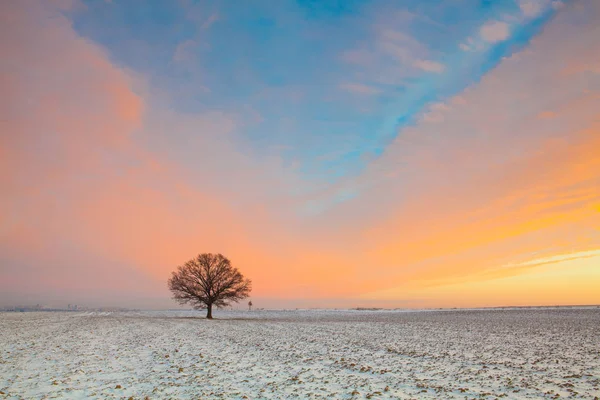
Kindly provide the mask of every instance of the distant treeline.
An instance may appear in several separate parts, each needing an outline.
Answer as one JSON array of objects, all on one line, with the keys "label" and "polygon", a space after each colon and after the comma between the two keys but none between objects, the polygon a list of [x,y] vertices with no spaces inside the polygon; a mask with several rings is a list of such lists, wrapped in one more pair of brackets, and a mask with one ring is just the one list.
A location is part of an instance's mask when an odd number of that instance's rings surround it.
[{"label": "distant treeline", "polygon": [[5,312],[84,312],[110,312],[137,311],[141,311],[138,309],[116,308],[115,307],[99,308],[76,308],[78,309],[70,308],[50,308],[35,306],[13,306],[7,307],[0,308],[0,311]]}]

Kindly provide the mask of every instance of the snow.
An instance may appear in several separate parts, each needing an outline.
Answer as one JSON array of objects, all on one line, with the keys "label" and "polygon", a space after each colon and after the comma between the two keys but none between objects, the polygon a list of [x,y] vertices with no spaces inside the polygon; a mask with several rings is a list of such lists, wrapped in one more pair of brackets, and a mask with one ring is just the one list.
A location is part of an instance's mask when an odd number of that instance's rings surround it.
[{"label": "snow", "polygon": [[393,311],[315,310],[273,311],[215,311],[215,320],[203,320],[204,313],[183,311],[99,313],[0,313],[0,398],[12,399],[55,398],[185,399],[198,398],[254,399],[297,398],[398,398],[402,399],[477,398],[600,398],[600,308],[561,309],[456,310],[417,312]]}]

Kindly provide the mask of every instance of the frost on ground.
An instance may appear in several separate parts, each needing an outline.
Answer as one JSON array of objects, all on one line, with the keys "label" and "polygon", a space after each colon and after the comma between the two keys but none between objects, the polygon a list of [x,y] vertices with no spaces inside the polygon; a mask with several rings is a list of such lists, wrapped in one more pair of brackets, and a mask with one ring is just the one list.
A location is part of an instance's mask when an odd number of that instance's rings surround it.
[{"label": "frost on ground", "polygon": [[136,399],[239,398],[416,398],[600,398],[600,308],[536,309],[407,312],[393,311],[289,311],[218,312],[214,321],[201,320],[202,312],[89,313],[0,313],[0,398],[132,398]]}]

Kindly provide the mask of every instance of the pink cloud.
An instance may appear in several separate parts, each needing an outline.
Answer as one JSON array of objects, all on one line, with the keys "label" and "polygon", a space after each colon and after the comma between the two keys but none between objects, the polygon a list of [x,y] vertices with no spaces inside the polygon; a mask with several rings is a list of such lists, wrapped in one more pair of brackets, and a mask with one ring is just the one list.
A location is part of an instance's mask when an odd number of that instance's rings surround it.
[{"label": "pink cloud", "polygon": [[[100,47],[78,36],[61,12],[42,3],[13,2],[2,4],[0,46],[7,62],[0,78],[0,184],[7,195],[0,197],[0,292],[27,295],[45,290],[55,294],[70,290],[130,301],[136,296],[167,297],[164,281],[174,266],[201,251],[222,251],[255,281],[255,294],[263,297],[345,299],[388,288],[410,287],[413,293],[455,281],[489,279],[500,265],[524,263],[531,259],[600,248],[597,238],[600,175],[598,110],[600,98],[592,83],[598,79],[598,8],[593,1],[558,16],[524,53],[504,61],[476,85],[444,103],[432,105],[421,121],[400,133],[382,156],[372,160],[363,176],[317,189],[300,178],[277,157],[255,157],[238,132],[243,119],[226,111],[186,115],[155,106],[163,101],[138,88],[141,78],[114,65]],[[316,217],[297,215],[302,205],[356,190],[360,195]],[[578,30],[568,28],[584,13],[589,23]],[[388,31],[385,38],[397,47],[405,39]],[[136,287],[136,295],[123,296],[128,287]],[[552,109],[553,119],[539,118]]]},{"label": "pink cloud", "polygon": [[[600,127],[595,116],[600,105],[597,91],[590,91],[590,79],[598,79],[586,73],[600,62],[588,49],[598,45],[594,21],[600,17],[597,6],[587,3],[585,8],[558,17],[526,51],[503,62],[477,85],[460,94],[460,101],[452,99],[443,106],[434,105],[420,123],[399,133],[398,138],[358,181],[374,195],[367,201],[374,211],[370,219],[380,221],[368,224],[365,233],[373,263],[388,271],[390,282],[396,277],[398,286],[412,282],[435,281],[439,284],[473,277],[502,263],[528,258],[533,251],[553,256],[565,251],[586,251],[600,247],[594,229],[600,222],[595,206],[600,200],[600,162],[596,149],[600,148]],[[592,16],[583,36],[580,30],[566,29],[582,13]]]},{"label": "pink cloud", "polygon": [[519,6],[523,14],[527,17],[534,17],[541,13],[541,12],[548,1],[544,0],[519,0]]},{"label": "pink cloud", "polygon": [[481,27],[480,32],[481,37],[486,41],[492,43],[503,41],[507,39],[510,35],[510,31],[509,26],[506,22],[498,21],[490,21]]},{"label": "pink cloud", "polygon": [[419,60],[415,62],[415,66],[425,71],[439,73],[443,72],[445,68],[443,64],[437,62],[426,60]]},{"label": "pink cloud", "polygon": [[372,86],[359,83],[344,83],[340,85],[340,89],[353,93],[364,95],[372,95],[377,94],[381,92],[380,90]]},{"label": "pink cloud", "polygon": [[[236,135],[238,118],[227,113],[213,112],[197,115],[182,115],[161,108],[145,112],[148,102],[133,90],[140,78],[113,65],[101,48],[77,36],[67,19],[52,7],[41,7],[42,3],[18,3],[3,6],[2,52],[11,62],[2,74],[2,133],[0,140],[0,183],[7,194],[0,202],[0,244],[3,257],[1,291],[26,297],[30,291],[38,291],[43,281],[46,293],[62,291],[69,287],[78,292],[111,293],[123,285],[110,279],[86,280],[97,275],[128,277],[127,284],[145,281],[145,296],[168,297],[164,280],[175,266],[200,251],[223,251],[255,280],[255,292],[286,296],[300,296],[315,279],[314,274],[332,261],[327,249],[308,243],[293,230],[297,222],[293,209],[296,200],[287,194],[302,187],[303,183],[282,169],[279,158],[256,159],[243,150],[243,138]],[[332,270],[320,273],[324,282],[336,279]],[[341,286],[326,292],[330,295],[348,290]],[[41,279],[32,281],[29,276],[37,270]],[[311,287],[310,293],[325,293],[318,287]]]}]

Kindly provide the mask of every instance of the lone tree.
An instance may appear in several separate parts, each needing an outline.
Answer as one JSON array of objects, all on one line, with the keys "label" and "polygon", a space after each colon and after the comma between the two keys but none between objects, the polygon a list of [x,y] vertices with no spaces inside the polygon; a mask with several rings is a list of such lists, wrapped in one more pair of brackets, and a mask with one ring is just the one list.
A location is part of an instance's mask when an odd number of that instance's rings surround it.
[{"label": "lone tree", "polygon": [[253,305],[252,301],[250,301],[248,302],[249,310],[250,312],[251,310]]},{"label": "lone tree", "polygon": [[251,281],[243,276],[231,263],[227,258],[220,254],[204,253],[178,267],[168,281],[169,288],[173,294],[173,298],[180,304],[190,303],[195,309],[207,309],[207,319],[212,319],[212,305],[219,307],[227,306],[231,302],[237,302],[248,297],[251,290]]}]

